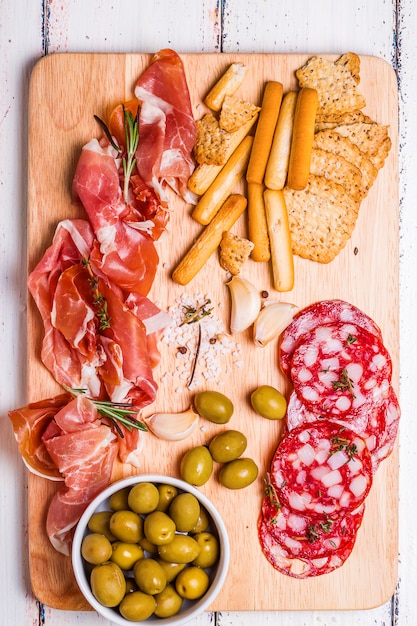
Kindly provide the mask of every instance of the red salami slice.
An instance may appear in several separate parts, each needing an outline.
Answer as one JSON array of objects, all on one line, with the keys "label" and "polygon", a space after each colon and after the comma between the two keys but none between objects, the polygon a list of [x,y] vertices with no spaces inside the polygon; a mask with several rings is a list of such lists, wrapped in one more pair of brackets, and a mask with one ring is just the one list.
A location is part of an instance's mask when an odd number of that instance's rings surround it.
[{"label": "red salami slice", "polygon": [[400,416],[400,409],[398,399],[392,386],[388,397],[381,407],[377,407],[372,411],[369,412],[369,419],[362,435],[371,454],[374,474],[382,460],[386,459],[393,451],[398,432]]},{"label": "red salami slice", "polygon": [[337,417],[358,412],[362,407],[380,405],[388,394],[392,371],[391,359],[382,341],[358,325],[340,322],[319,326],[305,335],[295,350],[291,362],[290,374],[296,394],[309,410],[330,417]]},{"label": "red salami slice", "polygon": [[[314,412],[307,409],[305,405],[300,400],[294,391],[290,396],[287,406],[286,423],[288,430],[292,430],[298,426],[322,420],[327,418],[318,412]],[[365,439],[366,428],[368,423],[368,410],[357,411],[357,414],[348,414],[338,418],[332,418],[333,421],[352,430]]]},{"label": "red salami slice", "polygon": [[262,506],[262,515],[265,522],[269,523],[271,534],[282,547],[290,552],[292,556],[313,559],[330,556],[351,545],[356,539],[356,534],[362,522],[365,507],[363,503],[357,510],[350,512],[346,515],[340,514],[335,517],[324,516],[320,518],[316,517],[312,518],[306,515],[295,512],[285,507],[277,507],[269,497],[265,497]]},{"label": "red salami slice", "polygon": [[354,546],[354,541],[350,544],[335,552],[330,556],[311,559],[293,556],[290,551],[284,548],[276,539],[270,531],[270,524],[260,516],[258,524],[258,536],[264,555],[275,569],[284,574],[293,578],[304,579],[329,573],[342,566],[350,555]]},{"label": "red salami slice", "polygon": [[354,432],[330,420],[325,420],[292,429],[283,439],[276,450],[272,463],[270,475],[271,483],[275,489],[279,503],[297,512],[313,516],[333,516],[340,512],[352,511],[362,504],[370,489],[373,477],[371,456],[364,441]]},{"label": "red salami slice", "polygon": [[344,322],[353,323],[363,328],[383,341],[381,331],[377,324],[363,311],[351,304],[342,300],[335,299],[333,300],[326,300],[315,303],[303,309],[295,315],[292,321],[282,334],[280,345],[280,364],[282,369],[285,374],[289,375],[291,359],[294,351],[303,335],[313,330],[319,325],[337,322]]}]

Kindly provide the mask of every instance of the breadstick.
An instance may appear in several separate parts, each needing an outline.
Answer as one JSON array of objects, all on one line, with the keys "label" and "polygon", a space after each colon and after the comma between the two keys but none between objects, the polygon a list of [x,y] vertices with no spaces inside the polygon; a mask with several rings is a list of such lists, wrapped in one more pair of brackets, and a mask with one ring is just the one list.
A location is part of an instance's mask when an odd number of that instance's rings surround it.
[{"label": "breadstick", "polygon": [[272,271],[274,288],[280,292],[292,291],[294,283],[294,269],[291,236],[288,219],[288,215],[284,196],[282,190],[274,190],[266,189],[264,193],[265,208],[271,251]]},{"label": "breadstick", "polygon": [[232,63],[216,84],[214,85],[205,98],[204,102],[211,110],[218,111],[221,109],[225,96],[234,94],[242,83],[248,69],[248,67],[238,62],[236,63]]},{"label": "breadstick", "polygon": [[246,198],[240,194],[232,194],[226,200],[211,222],[205,228],[187,253],[174,270],[172,274],[172,279],[177,283],[184,285],[188,284],[196,275],[219,245],[221,241],[223,233],[229,230],[245,210],[247,203]]},{"label": "breadstick", "polygon": [[294,190],[301,190],[306,187],[310,171],[310,164],[315,126],[315,119],[318,103],[318,95],[315,89],[304,87],[299,92],[295,111],[294,120],[293,132],[288,170],[287,183],[288,187]]},{"label": "breadstick", "polygon": [[263,262],[270,260],[270,247],[266,219],[263,194],[265,185],[256,183],[248,183],[247,187],[248,207],[248,232],[250,241],[255,245],[251,253],[251,257],[254,261]]},{"label": "breadstick", "polygon": [[[206,164],[205,163],[197,166],[188,181],[188,188],[197,195],[203,195],[219,173],[223,167],[223,165],[218,165]],[[226,156],[228,160],[238,146],[254,125],[258,117],[258,113],[247,122],[231,134],[230,146]]]},{"label": "breadstick", "polygon": [[260,111],[251,154],[246,175],[246,179],[248,183],[263,183],[266,166],[270,151],[277,121],[283,92],[283,87],[281,83],[274,81],[270,81],[266,83],[262,102],[261,111]]},{"label": "breadstick", "polygon": [[236,184],[242,177],[246,169],[249,158],[253,140],[253,136],[246,136],[223,167],[218,175],[210,186],[200,199],[192,213],[192,217],[201,224],[206,225],[212,220]]},{"label": "breadstick", "polygon": [[285,94],[283,98],[266,169],[265,176],[265,186],[271,189],[282,189],[286,182],[293,129],[294,117],[297,98],[297,92],[291,91]]}]

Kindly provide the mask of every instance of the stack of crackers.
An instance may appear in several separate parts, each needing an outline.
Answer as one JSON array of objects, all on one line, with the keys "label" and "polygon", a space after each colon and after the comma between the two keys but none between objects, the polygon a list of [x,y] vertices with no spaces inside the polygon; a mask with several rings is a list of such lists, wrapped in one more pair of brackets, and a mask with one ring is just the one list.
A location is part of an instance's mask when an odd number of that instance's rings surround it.
[{"label": "stack of crackers", "polygon": [[355,53],[346,53],[333,62],[314,56],[295,73],[300,87],[310,87],[317,91],[319,101],[308,185],[303,191],[295,191],[286,186],[283,190],[288,212],[292,240],[293,254],[322,263],[331,262],[343,248],[351,236],[355,226],[362,200],[366,197],[391,148],[391,141],[388,134],[388,126],[379,124],[362,112],[366,102],[358,87],[360,80],[360,59]]}]

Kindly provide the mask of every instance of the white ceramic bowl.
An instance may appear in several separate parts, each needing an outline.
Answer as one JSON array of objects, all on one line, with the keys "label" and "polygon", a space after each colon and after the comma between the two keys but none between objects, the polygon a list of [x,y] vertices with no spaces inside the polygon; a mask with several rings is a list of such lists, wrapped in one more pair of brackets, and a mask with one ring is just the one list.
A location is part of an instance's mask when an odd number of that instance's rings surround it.
[{"label": "white ceramic bowl", "polygon": [[175,625],[179,626],[194,618],[205,610],[213,601],[218,594],[225,580],[228,570],[230,558],[230,546],[226,527],[220,515],[208,498],[194,487],[181,480],[171,477],[153,474],[132,476],[113,483],[94,499],[86,509],[77,526],[74,536],[72,548],[72,561],[75,578],[80,589],[87,601],[94,610],[108,620],[120,626],[128,626],[134,623],[122,617],[117,608],[109,608],[102,605],[96,600],[92,593],[84,560],[81,555],[81,544],[84,537],[88,532],[87,524],[94,512],[109,510],[108,502],[112,494],[126,487],[133,486],[139,482],[151,482],[155,484],[168,484],[176,487],[179,491],[193,493],[209,514],[211,521],[209,530],[218,536],[220,551],[218,563],[208,570],[210,578],[210,585],[206,593],[199,599],[195,601],[184,600],[180,612],[175,616],[164,618],[152,616],[143,622],[147,624],[157,623],[161,626]]}]

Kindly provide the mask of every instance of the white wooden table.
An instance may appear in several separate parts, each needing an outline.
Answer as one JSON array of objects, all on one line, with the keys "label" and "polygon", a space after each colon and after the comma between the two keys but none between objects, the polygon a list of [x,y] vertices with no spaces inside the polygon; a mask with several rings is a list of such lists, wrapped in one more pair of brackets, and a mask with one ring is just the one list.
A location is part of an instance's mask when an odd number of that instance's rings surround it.
[{"label": "white wooden table", "polygon": [[25,242],[26,220],[27,109],[29,76],[34,65],[43,55],[58,52],[153,52],[168,46],[179,52],[201,52],[342,53],[350,50],[383,58],[397,71],[399,88],[400,158],[400,239],[401,387],[402,421],[400,439],[400,513],[399,579],[395,596],[383,606],[365,611],[331,612],[253,612],[205,614],[190,625],[265,626],[344,625],[413,626],[417,623],[417,603],[415,597],[415,573],[417,568],[415,462],[415,442],[417,438],[417,421],[415,417],[415,355],[417,347],[417,292],[415,274],[417,263],[417,212],[414,204],[417,193],[417,129],[415,107],[417,96],[417,5],[414,0],[128,0],[122,2],[97,0],[0,0],[0,187],[1,199],[0,268],[0,381],[0,472],[1,478],[0,501],[0,624],[27,626],[91,626],[109,623],[93,613],[72,613],[41,606],[31,592],[28,567],[26,495],[26,472],[18,454],[6,412],[26,402],[26,261]]}]

